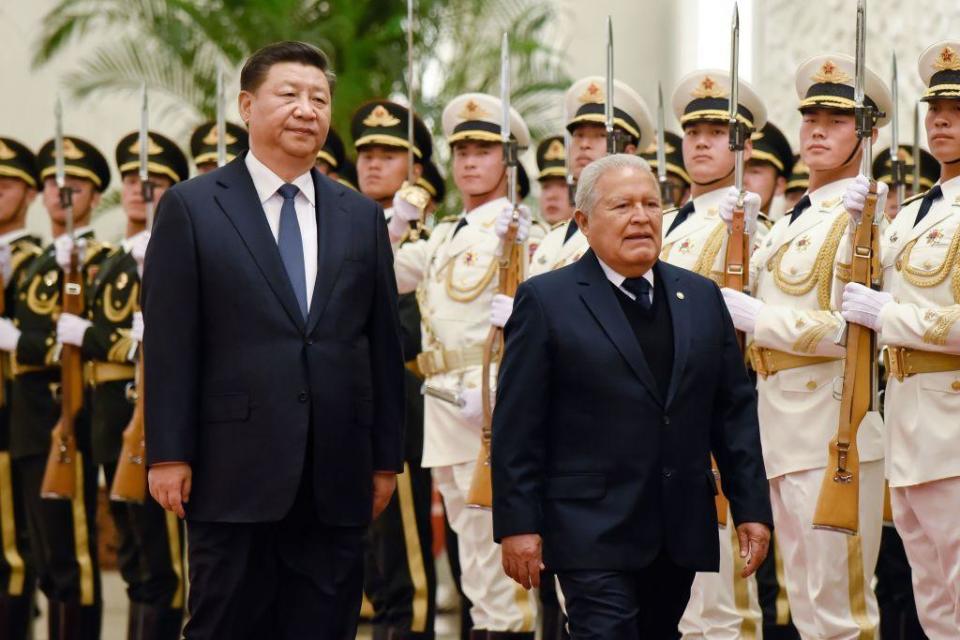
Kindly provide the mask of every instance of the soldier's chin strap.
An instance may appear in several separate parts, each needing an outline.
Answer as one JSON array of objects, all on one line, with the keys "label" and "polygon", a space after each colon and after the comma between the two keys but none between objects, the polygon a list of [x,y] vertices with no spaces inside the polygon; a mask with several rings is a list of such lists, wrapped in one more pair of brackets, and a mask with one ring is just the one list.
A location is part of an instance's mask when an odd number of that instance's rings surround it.
[{"label": "soldier's chin strap", "polygon": [[735,169],[735,164],[726,174],[716,179],[710,181],[704,182],[699,182],[693,179],[693,183],[699,186],[711,186],[715,184],[723,181],[730,177],[734,173]]},{"label": "soldier's chin strap", "polygon": [[947,165],[951,165],[955,164],[960,163],[960,157],[957,158],[953,160],[944,162],[943,164]]}]

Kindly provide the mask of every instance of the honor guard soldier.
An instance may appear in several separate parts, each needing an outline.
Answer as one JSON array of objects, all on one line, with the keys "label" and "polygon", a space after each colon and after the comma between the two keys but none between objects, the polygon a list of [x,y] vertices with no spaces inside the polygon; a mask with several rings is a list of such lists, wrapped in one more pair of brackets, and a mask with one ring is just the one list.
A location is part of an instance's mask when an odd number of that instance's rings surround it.
[{"label": "honor guard soldier", "polygon": [[340,136],[332,127],[328,132],[328,134],[323,146],[317,154],[316,160],[316,167],[322,173],[335,180],[339,180],[339,173],[344,166],[347,159],[344,145]]},{"label": "honor guard soldier", "polygon": [[[48,638],[99,639],[102,605],[95,522],[98,472],[90,457],[91,443],[89,411],[83,407],[75,421],[78,458],[75,495],[72,500],[41,499],[41,488],[51,444],[51,432],[61,415],[60,356],[63,345],[57,341],[57,321],[61,313],[63,278],[57,255],[65,253],[68,260],[67,212],[61,205],[53,139],[42,146],[38,154],[38,167],[43,187],[43,202],[50,216],[54,240],[27,268],[18,287],[14,316],[15,330],[6,345],[14,345],[12,363],[14,379],[11,394],[10,450],[21,479],[21,497],[27,513],[31,551],[35,559],[40,587],[48,599]],[[79,264],[85,285],[90,283],[110,247],[94,239],[90,217],[111,177],[106,159],[92,144],[70,135],[62,140],[66,187],[71,188],[74,234],[85,242]]]},{"label": "honor guard soldier", "polygon": [[[454,179],[464,204],[464,214],[439,223],[427,239],[407,243],[396,250],[395,266],[400,293],[417,290],[422,318],[423,351],[416,360],[428,386],[464,399],[464,407],[429,395],[425,400],[423,467],[433,468],[434,478],[445,503],[447,519],[458,536],[463,590],[472,603],[473,639],[532,640],[537,616],[536,595],[513,582],[503,571],[500,551],[493,538],[491,512],[467,507],[467,497],[481,445],[481,373],[485,341],[490,331],[491,301],[498,288],[498,259],[501,243],[494,226],[512,216],[500,129],[504,105],[499,99],[485,94],[471,93],[456,97],[444,109],[442,119],[444,133],[452,151]],[[398,196],[389,228],[392,239],[398,243],[421,210]],[[521,116],[511,108],[509,113],[510,133],[521,149],[528,147],[531,137]],[[530,228],[529,210],[522,206],[519,239],[524,240]]]},{"label": "honor guard soldier", "polygon": [[[731,199],[735,200],[734,176],[735,156],[729,147],[729,115],[730,75],[724,70],[700,70],[688,74],[681,79],[672,96],[672,108],[683,129],[682,150],[685,170],[691,178],[690,200],[677,210],[664,212],[661,259],[721,282],[727,235],[727,228],[721,216],[721,207]],[[683,638],[731,638],[756,637],[761,621],[755,577],[741,578],[740,571],[739,544],[735,527],[720,525],[718,529],[720,552],[719,573],[698,573],[693,581],[690,600],[679,625]],[[762,128],[766,119],[765,106],[753,89],[742,79],[739,83],[738,118],[746,124],[748,132]],[[753,235],[757,227],[758,198],[745,201],[747,235]],[[747,141],[744,156],[749,161],[752,145]],[[720,516],[721,521],[733,522],[730,513]]]},{"label": "honor guard soldier", "polygon": [[[671,194],[672,202],[682,204],[689,198],[691,179],[685,168],[683,161],[682,142],[681,136],[666,130],[664,135],[665,143],[665,162],[667,169],[667,179]],[[658,169],[657,150],[657,144],[656,139],[640,154],[648,163],[655,173]]]},{"label": "honor guard soldier", "polygon": [[783,215],[782,203],[778,201],[777,196],[783,196],[794,162],[792,149],[780,129],[768,121],[760,131],[755,131],[751,136],[753,147],[750,160],[746,164],[744,175],[744,188],[761,196],[761,202],[757,240],[759,242],[777,219]]},{"label": "honor guard soldier", "polygon": [[[960,545],[957,534],[960,517],[955,505],[960,504],[960,456],[956,455],[960,434],[956,417],[960,409],[960,292],[956,251],[960,238],[960,41],[945,41],[929,47],[919,58],[919,73],[927,89],[922,99],[928,104],[925,122],[929,149],[940,165],[939,181],[926,193],[908,200],[881,237],[882,293],[851,283],[843,291],[843,315],[848,321],[874,328],[885,350],[884,361],[888,375],[885,396],[887,470],[893,519],[909,559],[919,619],[928,638],[956,638],[960,623]],[[853,217],[859,218],[863,209],[863,179],[844,196]],[[838,257],[838,265],[849,260]]]},{"label": "honor guard soldier", "polygon": [[806,192],[809,185],[809,169],[798,154],[794,154],[793,168],[787,181],[784,193],[784,212],[790,212]]},{"label": "honor guard soldier", "polygon": [[[378,640],[433,639],[436,601],[436,576],[432,551],[432,480],[430,470],[421,466],[423,450],[423,399],[419,390],[423,382],[415,367],[417,354],[421,351],[421,319],[415,292],[400,295],[399,301],[404,357],[409,364],[406,373],[406,420],[404,472],[397,477],[397,489],[386,508],[372,525],[369,533],[365,581],[365,590],[373,605],[373,637]],[[388,219],[393,216],[394,197],[407,180],[409,154],[413,154],[415,179],[419,180],[432,153],[431,135],[419,117],[414,116],[414,145],[411,150],[407,136],[409,112],[406,107],[387,101],[379,100],[362,105],[352,116],[351,133],[357,152],[357,172],[361,193],[383,205]],[[343,156],[341,148],[341,158],[332,157],[341,166]]]},{"label": "honor guard soldier", "polygon": [[32,636],[33,609],[36,586],[36,574],[28,538],[28,528],[19,474],[12,463],[9,449],[10,435],[10,396],[12,388],[12,359],[16,346],[16,329],[12,321],[17,300],[16,291],[32,261],[41,253],[40,240],[24,229],[28,208],[37,195],[40,182],[37,172],[35,155],[23,144],[10,138],[0,137],[0,273],[3,279],[3,309],[0,315],[0,412],[0,540],[2,547],[0,558],[0,637],[12,640],[26,640]]},{"label": "honor guard soldier", "polygon": [[539,210],[542,220],[552,229],[568,221],[573,216],[573,208],[569,198],[569,190],[567,182],[566,155],[563,136],[552,136],[540,142],[535,153],[539,172],[537,179],[540,184]]},{"label": "honor guard soldier", "polygon": [[[778,220],[751,260],[750,282],[756,297],[728,289],[722,289],[736,328],[753,336],[750,359],[758,377],[758,407],[765,464],[770,483],[778,545],[781,552],[793,621],[802,637],[833,638],[860,638],[875,635],[878,622],[877,602],[871,585],[878,552],[882,517],[883,465],[882,420],[877,412],[868,412],[859,426],[859,534],[853,535],[811,526],[826,468],[828,444],[835,440],[839,421],[845,349],[834,341],[842,322],[839,313],[839,291],[834,278],[834,262],[851,222],[841,198],[857,176],[863,153],[854,120],[855,61],[849,55],[820,55],[800,64],[795,77],[801,112],[800,155],[810,171],[809,190],[788,215]],[[865,102],[885,114],[891,114],[891,93],[879,77],[867,69],[865,80]],[[886,125],[889,115],[879,117],[875,127]],[[837,278],[850,277],[838,271]]]},{"label": "honor guard soldier", "polygon": [[[933,187],[940,177],[940,164],[932,154],[924,149],[918,149],[920,161],[919,178],[919,184],[914,186],[914,148],[901,144],[898,157],[903,167],[906,192],[909,196],[921,195]],[[888,188],[893,187],[892,165],[889,147],[876,155],[873,162],[872,173],[877,181],[886,184]],[[892,221],[898,213],[896,198],[886,198],[885,215],[888,221]]]},{"label": "honor guard soldier", "polygon": [[[198,126],[191,135],[190,144],[190,149],[198,174],[208,173],[218,167],[218,139],[217,122],[209,121]],[[248,133],[243,127],[231,122],[225,122],[226,162],[230,162],[248,148]]]},{"label": "honor guard soldier", "polygon": [[[88,374],[94,464],[103,466],[107,485],[112,486],[121,448],[123,432],[130,422],[135,401],[134,369],[139,341],[132,333],[135,313],[139,310],[140,279],[135,255],[143,255],[149,238],[147,214],[140,177],[140,151],[139,132],[135,131],[121,138],[114,153],[121,178],[121,204],[126,216],[126,232],[124,241],[107,254],[88,288],[88,298],[91,303],[84,318],[62,313],[58,325],[58,341],[81,347]],[[111,501],[110,508],[119,536],[118,562],[130,602],[128,613],[128,640],[175,640],[179,638],[184,606],[183,526],[174,514],[163,510],[155,501],[148,499],[143,504]],[[147,166],[155,203],[173,185],[190,177],[187,159],[173,141],[155,132],[147,132]]]},{"label": "honor guard soldier", "polygon": [[[565,110],[568,120],[565,125],[570,135],[570,147],[567,151],[570,165],[568,169],[575,182],[586,165],[607,154],[607,137],[604,118],[605,103],[607,98],[606,80],[599,76],[590,76],[575,82],[565,94]],[[645,145],[652,141],[654,129],[649,111],[645,102],[632,88],[618,80],[614,80],[614,127],[620,131],[627,141],[622,152],[630,154],[635,153],[641,144]],[[588,248],[586,238],[580,233],[574,220],[570,218],[567,222],[551,231],[544,239],[531,261],[530,277],[576,262]]]}]

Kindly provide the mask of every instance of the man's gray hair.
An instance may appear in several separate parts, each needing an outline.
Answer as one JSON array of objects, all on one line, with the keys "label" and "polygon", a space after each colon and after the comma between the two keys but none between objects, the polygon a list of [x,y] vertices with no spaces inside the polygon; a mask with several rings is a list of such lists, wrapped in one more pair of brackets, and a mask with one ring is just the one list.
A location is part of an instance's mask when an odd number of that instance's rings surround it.
[{"label": "man's gray hair", "polygon": [[584,168],[579,178],[575,198],[575,207],[586,215],[589,215],[602,194],[596,192],[596,184],[602,175],[610,170],[630,168],[636,169],[649,175],[655,184],[657,181],[648,162],[639,156],[622,153],[618,154],[608,155],[594,161]]}]

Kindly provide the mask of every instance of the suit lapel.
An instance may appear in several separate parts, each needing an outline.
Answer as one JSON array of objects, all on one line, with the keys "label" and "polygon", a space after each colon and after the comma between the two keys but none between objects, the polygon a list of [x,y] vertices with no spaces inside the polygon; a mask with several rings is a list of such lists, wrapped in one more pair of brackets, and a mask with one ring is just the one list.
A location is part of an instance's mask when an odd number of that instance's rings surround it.
[{"label": "suit lapel", "polygon": [[595,255],[592,250],[587,252],[581,260],[576,263],[579,274],[579,281],[582,286],[580,296],[606,335],[614,344],[635,374],[647,388],[651,395],[658,403],[662,402],[656,382],[646,362],[641,349],[634,333]]},{"label": "suit lapel", "polygon": [[351,224],[349,214],[342,205],[343,186],[336,185],[314,169],[312,175],[315,187],[318,239],[318,272],[312,296],[307,326],[307,336],[313,332],[329,301],[332,289],[337,280],[349,245]]},{"label": "suit lapel", "polygon": [[228,164],[217,183],[221,188],[215,193],[214,200],[236,229],[266,280],[293,322],[302,329],[304,322],[301,311],[281,258],[277,244],[268,223],[257,192],[244,163],[245,153]]},{"label": "suit lapel", "polygon": [[670,311],[673,330],[674,346],[674,353],[672,373],[665,406],[669,407],[676,394],[680,379],[683,373],[688,355],[691,331],[690,316],[690,302],[686,300],[686,296],[680,287],[680,270],[662,261],[658,261],[656,268],[656,277],[661,278]]}]

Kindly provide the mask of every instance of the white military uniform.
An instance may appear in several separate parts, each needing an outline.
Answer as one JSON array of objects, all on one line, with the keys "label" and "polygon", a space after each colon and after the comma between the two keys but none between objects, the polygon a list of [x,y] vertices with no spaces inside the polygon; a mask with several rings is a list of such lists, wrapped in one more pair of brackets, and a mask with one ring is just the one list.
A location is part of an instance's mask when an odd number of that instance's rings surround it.
[{"label": "white military uniform", "polygon": [[849,227],[849,216],[842,207],[842,196],[851,178],[825,185],[809,195],[812,204],[791,224],[789,215],[777,221],[751,260],[751,281],[757,298],[766,303],[757,316],[751,356],[758,374],[758,408],[765,465],[770,484],[778,546],[783,559],[788,595],[796,626],[803,638],[872,638],[878,624],[878,608],[871,584],[879,548],[882,520],[883,480],[882,422],[878,413],[869,413],[859,427],[858,442],[861,463],[859,536],[812,528],[812,521],[827,461],[828,444],[835,436],[839,415],[844,349],[833,342],[842,320],[836,310],[843,281],[834,281],[834,259]]},{"label": "white military uniform", "polygon": [[[423,355],[420,360],[427,385],[450,390],[480,387],[482,351],[490,326],[490,305],[499,285],[496,256],[500,242],[494,231],[495,218],[510,201],[502,197],[465,213],[466,224],[455,233],[458,221],[438,223],[428,240],[405,244],[396,251],[395,268],[400,293],[417,291],[422,318]],[[494,543],[491,512],[466,507],[466,500],[481,442],[480,429],[464,419],[456,406],[427,395],[425,403],[423,467],[431,467],[443,498],[449,523],[459,537],[462,588],[473,605],[471,612],[475,628],[499,631],[533,631],[538,605],[534,594],[523,589],[503,572],[499,547]]]},{"label": "white military uniform", "polygon": [[930,639],[960,637],[960,434],[960,357],[947,357],[937,371],[924,371],[919,360],[956,352],[960,339],[960,266],[957,259],[960,246],[960,178],[954,178],[940,185],[943,196],[934,202],[923,219],[914,225],[922,201],[918,197],[905,206],[885,231],[880,242],[884,289],[894,296],[895,303],[886,305],[881,314],[880,343],[888,348],[888,375],[885,403],[887,477],[890,483],[894,522],[901,535],[910,564],[919,619]]},{"label": "white military uniform", "polygon": [[540,243],[531,260],[528,275],[531,277],[563,267],[576,262],[589,248],[586,237],[577,229],[567,238],[571,224],[575,225],[575,221],[571,219],[554,227]]},{"label": "white military uniform", "polygon": [[[685,639],[728,640],[762,638],[762,617],[755,575],[744,580],[740,575],[744,564],[739,555],[739,542],[732,516],[728,512],[727,527],[718,527],[720,558],[720,572],[704,572],[696,574],[691,590],[690,600],[678,628]],[[726,192],[726,188],[718,188],[693,199],[694,211],[664,238],[660,259],[713,279],[722,286],[723,263],[726,249],[727,227],[718,214],[718,207]],[[663,234],[667,232],[679,212],[673,211],[664,215]]]}]

